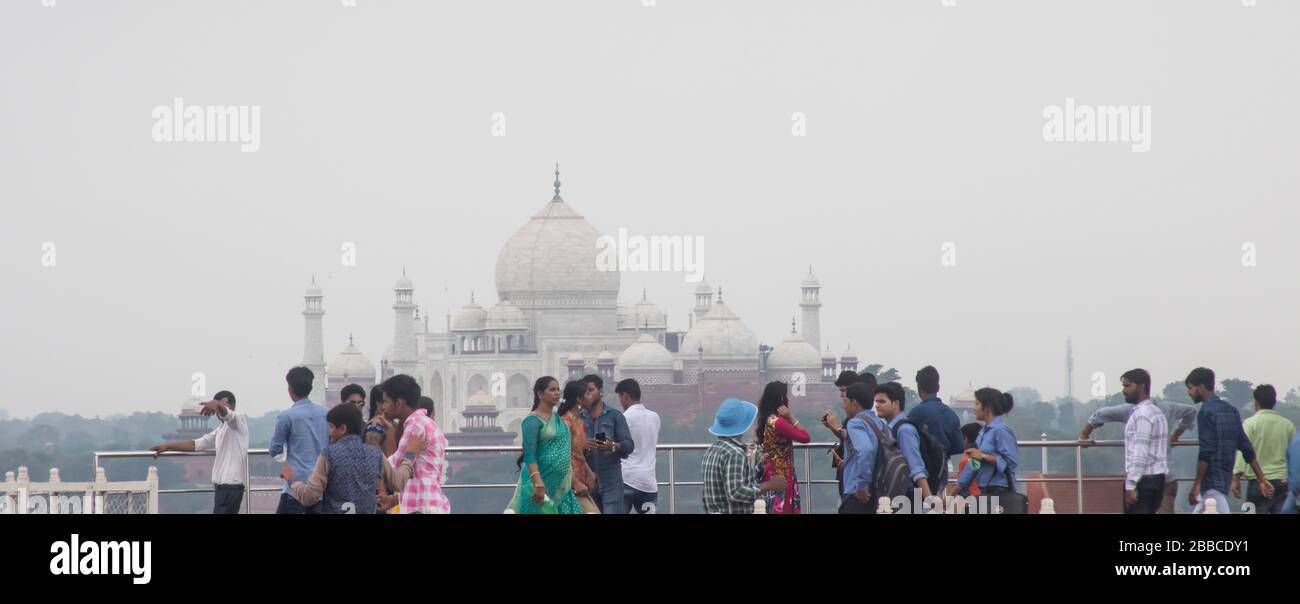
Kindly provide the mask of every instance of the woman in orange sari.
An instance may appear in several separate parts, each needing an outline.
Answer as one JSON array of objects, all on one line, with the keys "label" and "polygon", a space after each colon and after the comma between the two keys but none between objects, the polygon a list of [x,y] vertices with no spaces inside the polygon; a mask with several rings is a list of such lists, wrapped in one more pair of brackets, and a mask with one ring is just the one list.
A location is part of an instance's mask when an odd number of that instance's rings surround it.
[{"label": "woman in orange sari", "polygon": [[580,416],[584,403],[581,399],[587,396],[588,391],[585,381],[570,381],[565,387],[562,402],[557,410],[557,414],[569,429],[571,437],[572,489],[584,514],[600,514],[590,492],[595,488],[596,478],[586,461],[585,454],[585,445],[586,441],[585,428]]}]

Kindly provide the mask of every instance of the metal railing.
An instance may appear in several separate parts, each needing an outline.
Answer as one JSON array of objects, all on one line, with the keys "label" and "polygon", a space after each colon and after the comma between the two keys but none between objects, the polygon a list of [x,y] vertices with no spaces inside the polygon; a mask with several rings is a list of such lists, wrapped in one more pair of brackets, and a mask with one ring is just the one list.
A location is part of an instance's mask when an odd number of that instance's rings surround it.
[{"label": "metal railing", "polygon": [[[1074,477],[1047,477],[1045,462],[1038,477],[1022,478],[1017,476],[1018,483],[1076,483],[1077,511],[1084,510],[1084,482],[1122,482],[1123,477],[1083,476],[1083,449],[1123,447],[1123,440],[1078,441],[1074,440],[1044,440],[1017,441],[1020,449],[1042,449],[1045,461],[1047,449],[1075,449]],[[659,444],[655,452],[667,454],[667,480],[658,481],[659,486],[668,488],[668,513],[677,513],[677,488],[702,486],[704,482],[677,480],[677,453],[682,452],[704,452],[710,444],[693,443],[689,444]],[[832,450],[839,443],[822,442],[806,444],[795,443],[795,451],[802,451],[802,475],[798,481],[805,486],[801,491],[802,508],[807,514],[814,511],[814,485],[839,485],[836,479],[813,479],[812,452]],[[445,449],[448,456],[471,453],[491,453],[502,454],[504,463],[508,454],[519,454],[523,450],[518,446],[450,446]],[[93,456],[96,473],[100,468],[102,459],[155,458],[153,451],[96,451]],[[246,461],[244,503],[241,507],[241,513],[250,513],[251,494],[255,492],[277,492],[283,490],[281,486],[252,486],[249,465]],[[514,489],[516,483],[498,483],[442,484],[443,490],[462,489]],[[193,493],[212,493],[215,489],[211,485],[203,487],[168,489],[158,489],[159,495]],[[215,451],[169,452],[159,454],[164,457],[212,457]],[[269,455],[268,449],[249,449],[249,458]],[[1172,447],[1197,446],[1197,441],[1182,440],[1171,443]],[[1178,478],[1176,482],[1188,482],[1191,478]]]}]

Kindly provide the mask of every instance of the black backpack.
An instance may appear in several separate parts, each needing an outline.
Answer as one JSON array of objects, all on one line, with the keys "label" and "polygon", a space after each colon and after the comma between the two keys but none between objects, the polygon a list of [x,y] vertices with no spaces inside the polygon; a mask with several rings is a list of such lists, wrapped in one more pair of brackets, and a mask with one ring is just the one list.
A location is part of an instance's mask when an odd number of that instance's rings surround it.
[{"label": "black backpack", "polygon": [[915,484],[911,479],[909,467],[892,432],[880,430],[876,424],[877,418],[871,416],[866,422],[874,433],[877,439],[876,459],[873,471],[872,490],[873,500],[878,502],[881,497],[887,497],[892,504],[893,499],[898,496],[910,497]]},{"label": "black backpack", "polygon": [[939,479],[947,462],[946,448],[942,442],[934,435],[928,433],[923,425],[907,419],[901,419],[893,429],[893,435],[897,440],[898,431],[905,423],[914,426],[918,433],[921,454],[927,475],[927,482],[933,495],[942,495],[939,491]]}]

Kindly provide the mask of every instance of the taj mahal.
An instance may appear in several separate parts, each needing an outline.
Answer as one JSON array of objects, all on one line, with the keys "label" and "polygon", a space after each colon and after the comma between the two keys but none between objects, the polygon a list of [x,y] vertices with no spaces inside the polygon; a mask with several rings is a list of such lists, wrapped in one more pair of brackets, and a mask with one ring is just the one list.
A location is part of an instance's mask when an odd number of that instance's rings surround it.
[{"label": "taj mahal", "polygon": [[671,330],[666,313],[642,291],[638,301],[629,305],[620,302],[620,272],[597,267],[598,239],[603,235],[561,197],[558,166],[552,197],[500,247],[495,267],[496,302],[485,308],[472,294],[466,305],[447,315],[441,329],[431,328],[428,314],[421,315],[413,301],[415,285],[404,273],[394,284],[394,328],[392,341],[377,366],[350,342],[326,364],[323,343],[324,294],[314,282],[305,291],[305,342],[303,362],[325,386],[325,407],[337,405],[341,388],[352,382],[367,388],[395,374],[411,374],[434,401],[436,420],[453,441],[469,443],[508,442],[531,408],[533,380],[549,374],[563,381],[594,373],[604,377],[608,401],[617,380],[634,377],[642,386],[644,401],[670,421],[687,421],[729,395],[755,401],[767,380],[800,381],[819,405],[839,400],[833,381],[840,370],[856,370],[858,361],[851,349],[838,356],[820,350],[820,282],[810,269],[798,284],[800,325],[792,324],[788,335],[774,347],[764,345],[724,301],[723,293],[702,280],[696,286],[687,330]]}]

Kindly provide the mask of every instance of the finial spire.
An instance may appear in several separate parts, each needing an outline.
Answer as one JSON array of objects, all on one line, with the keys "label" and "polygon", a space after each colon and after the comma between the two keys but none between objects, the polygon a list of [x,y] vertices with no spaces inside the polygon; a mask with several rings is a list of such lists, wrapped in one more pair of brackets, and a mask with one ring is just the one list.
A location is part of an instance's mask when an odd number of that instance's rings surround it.
[{"label": "finial spire", "polygon": [[402,273],[403,277],[406,277],[406,268],[407,267],[403,266]]},{"label": "finial spire", "polygon": [[316,283],[315,276],[313,272],[312,277],[312,284],[315,285]]},{"label": "finial spire", "polygon": [[791,324],[791,334],[796,333],[796,322],[794,317],[792,315]]},{"label": "finial spire", "polygon": [[563,201],[560,192],[561,182],[559,176],[558,162],[556,162],[555,173],[554,190],[555,192],[553,197],[552,202],[559,202]]},{"label": "finial spire", "polygon": [[723,292],[722,287],[723,286],[719,285],[718,290],[718,302],[722,304],[723,298]]},{"label": "finial spire", "polygon": [[474,295],[474,291],[472,289],[471,291],[471,303],[475,303]]},{"label": "finial spire", "polygon": [[353,346],[353,335],[350,331],[349,336],[349,345],[350,347]]},{"label": "finial spire", "polygon": [[647,301],[647,292],[646,288],[643,287],[643,298],[642,300],[643,302]]}]

